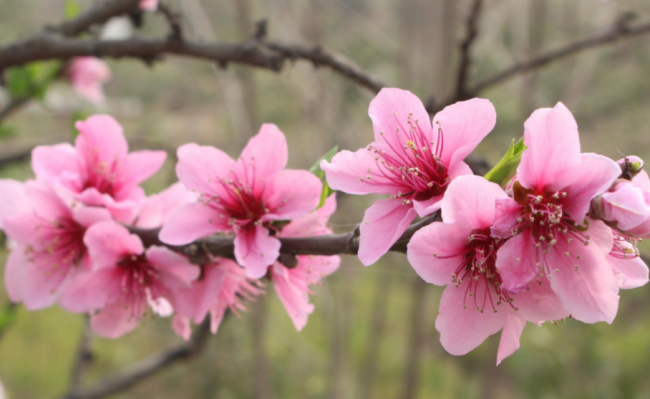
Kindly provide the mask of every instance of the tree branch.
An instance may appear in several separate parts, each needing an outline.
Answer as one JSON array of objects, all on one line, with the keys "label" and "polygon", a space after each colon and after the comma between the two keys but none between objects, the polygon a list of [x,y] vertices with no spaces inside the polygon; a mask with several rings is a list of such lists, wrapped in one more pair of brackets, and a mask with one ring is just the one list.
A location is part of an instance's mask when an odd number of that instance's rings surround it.
[{"label": "tree branch", "polygon": [[474,0],[466,26],[467,31],[465,39],[461,43],[461,54],[458,72],[456,90],[456,98],[462,98],[466,97],[467,87],[472,62],[471,55],[471,49],[473,44],[478,36],[478,28],[479,20],[483,4],[483,0]]},{"label": "tree branch", "polygon": [[171,365],[182,360],[187,360],[198,355],[206,345],[207,339],[210,335],[210,320],[205,320],[194,333],[190,341],[171,348],[161,353],[155,354],[145,359],[121,372],[98,383],[95,387],[75,393],[71,392],[65,395],[62,399],[98,399],[103,397],[121,392],[139,383]]},{"label": "tree branch", "polygon": [[93,26],[102,24],[111,18],[118,15],[129,14],[137,10],[139,5],[140,0],[110,0],[96,3],[96,5],[72,20],[61,24],[59,26],[46,28],[46,31],[53,31],[69,37],[78,35],[85,32]]},{"label": "tree branch", "polygon": [[456,100],[461,100],[475,96],[486,89],[502,82],[519,74],[527,72],[576,54],[583,51],[614,42],[620,39],[624,39],[636,37],[650,32],[650,23],[640,25],[632,27],[628,24],[633,18],[631,15],[627,14],[622,17],[607,31],[570,44],[527,61],[512,66],[476,84],[470,89],[468,89],[464,98],[459,98]]}]

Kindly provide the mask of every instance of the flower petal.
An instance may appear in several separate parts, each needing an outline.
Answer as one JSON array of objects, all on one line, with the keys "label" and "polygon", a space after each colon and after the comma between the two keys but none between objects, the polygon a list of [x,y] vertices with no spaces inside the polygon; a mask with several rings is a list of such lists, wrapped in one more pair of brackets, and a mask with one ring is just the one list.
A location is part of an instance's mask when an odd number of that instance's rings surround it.
[{"label": "flower petal", "polygon": [[413,236],[408,244],[407,256],[409,262],[419,276],[429,283],[439,285],[445,285],[452,283],[452,275],[464,261],[469,250],[467,245],[469,236],[472,231],[471,227],[461,223],[450,224],[446,223],[433,223],[417,231]]},{"label": "flower petal", "polygon": [[265,227],[254,225],[256,226],[248,226],[236,231],[234,242],[235,250],[235,257],[238,263],[246,268],[246,275],[250,278],[262,278],[266,273],[268,268],[278,257],[281,244],[278,239],[269,235],[269,231]]},{"label": "flower petal", "polygon": [[361,262],[367,266],[374,263],[389,250],[392,245],[398,240],[411,223],[416,217],[416,212],[411,206],[403,205],[401,199],[378,200],[370,207],[366,211],[360,229],[360,243],[358,255]]},{"label": "flower petal", "polygon": [[228,179],[232,180],[232,170],[235,165],[235,161],[222,151],[213,147],[207,146],[200,146],[194,143],[182,145],[177,151],[178,161],[176,168],[177,175],[179,179],[185,186],[188,190],[192,191],[221,197],[227,195],[225,190],[218,182],[219,179]]},{"label": "flower petal", "polygon": [[197,324],[202,322],[207,314],[222,288],[227,271],[217,263],[217,264],[208,265],[204,267],[204,274],[202,279],[198,281],[194,281],[192,287],[177,291],[175,296],[174,307],[178,314],[191,318]]},{"label": "flower petal", "polygon": [[527,322],[509,312],[506,315],[505,322],[502,333],[497,356],[497,366],[506,358],[513,354],[520,346],[520,337]]},{"label": "flower petal", "polygon": [[442,129],[443,140],[442,144],[443,148],[441,158],[445,164],[452,168],[459,162],[463,161],[476,147],[481,141],[494,127],[496,123],[496,111],[490,100],[476,98],[465,101],[461,101],[446,107],[435,115],[433,119],[434,129]]},{"label": "flower petal", "polygon": [[493,237],[507,238],[512,236],[514,229],[518,223],[517,220],[521,215],[523,209],[513,198],[498,198],[495,202],[495,218],[494,223],[491,229]]},{"label": "flower petal", "polygon": [[[263,124],[258,134],[251,138],[242,152],[240,157],[237,161],[238,176],[253,179],[268,178],[283,170],[286,166],[288,157],[288,149],[286,139],[284,135],[275,124]],[[244,170],[248,171],[247,175]]]},{"label": "flower petal", "polygon": [[66,143],[52,146],[40,146],[35,148],[32,152],[31,164],[37,178],[52,183],[58,183],[75,192],[79,192],[83,190],[87,177],[85,162],[83,158],[79,155],[74,147]]},{"label": "flower petal", "polygon": [[182,245],[187,244],[199,238],[202,238],[219,232],[232,230],[228,223],[228,214],[221,217],[219,211],[201,202],[186,204],[174,211],[165,225],[163,226],[159,236],[160,240],[171,245]]},{"label": "flower petal", "polygon": [[263,203],[270,211],[261,218],[265,221],[274,220],[290,220],[307,214],[318,206],[322,189],[322,183],[315,175],[303,170],[288,170],[283,170],[267,180],[262,198]]},{"label": "flower petal", "polygon": [[154,151],[144,150],[146,151],[141,151],[129,153],[124,160],[124,164],[121,170],[121,178],[124,179],[121,185],[126,186],[138,185],[152,176],[162,167],[167,157],[167,153],[164,151]]},{"label": "flower petal", "polygon": [[468,175],[458,177],[451,182],[448,187],[441,205],[443,222],[448,223],[460,222],[467,225],[475,229],[484,229],[493,225],[495,218],[495,201],[498,199],[508,198],[506,194],[498,185],[478,176]]},{"label": "flower petal", "polygon": [[188,258],[165,247],[153,246],[146,249],[146,257],[151,263],[160,267],[161,279],[162,284],[171,289],[188,288],[192,285],[190,284],[199,277],[200,271],[199,267],[191,264]]},{"label": "flower petal", "polygon": [[498,250],[497,255],[496,266],[503,280],[503,288],[510,292],[515,293],[525,290],[538,275],[538,269],[535,265],[539,262],[537,249],[533,240],[530,230],[526,230],[521,233],[508,239],[502,247]]},{"label": "flower petal", "polygon": [[146,308],[145,306],[131,307],[125,307],[121,304],[115,303],[104,308],[97,314],[91,317],[91,326],[94,332],[101,337],[115,339],[120,337],[136,328],[139,324],[142,314]]},{"label": "flower petal", "polygon": [[540,193],[557,191],[563,189],[576,180],[575,174],[566,172],[578,170],[581,164],[580,147],[578,128],[576,121],[571,113],[562,103],[558,103],[553,109],[545,108],[536,110],[525,123],[524,143],[528,148],[523,152],[520,164],[517,170],[518,179],[524,187],[536,190]]},{"label": "flower petal", "polygon": [[[441,344],[451,355],[464,355],[479,346],[486,338],[500,330],[504,325],[507,312],[500,312],[494,313],[490,310],[482,312],[477,309],[475,298],[483,298],[485,294],[485,284],[477,285],[477,291],[472,298],[466,294],[466,285],[462,284],[458,287],[449,284],[444,291],[440,301],[440,311],[435,323],[436,328],[440,333]],[[492,293],[493,298],[496,293]]]},{"label": "flower petal", "polygon": [[75,141],[75,146],[77,150],[89,165],[96,165],[105,164],[110,165],[126,156],[128,152],[128,144],[124,135],[122,126],[111,115],[92,115],[84,121],[76,122],[75,127],[80,132]]},{"label": "flower petal", "polygon": [[648,283],[649,279],[649,271],[647,266],[644,262],[642,258],[638,256],[626,259],[609,255],[608,254],[607,259],[612,268],[617,281],[618,287],[622,289],[631,289],[641,287]]},{"label": "flower petal", "polygon": [[107,305],[108,298],[116,297],[122,294],[122,290],[121,279],[122,275],[118,269],[114,268],[106,268],[91,272],[80,273],[72,280],[59,300],[59,305],[67,311],[77,313],[85,313],[94,311],[102,308]]},{"label": "flower petal", "polygon": [[517,316],[528,321],[535,322],[553,320],[558,320],[569,316],[569,312],[564,309],[560,301],[555,293],[552,289],[550,283],[544,278],[539,278],[538,280],[531,283],[529,289],[510,296],[514,300],[511,304],[517,308]]},{"label": "flower petal", "polygon": [[566,169],[563,173],[575,176],[575,180],[566,188],[567,196],[565,203],[565,209],[578,224],[582,224],[591,204],[591,200],[596,196],[603,193],[609,189],[621,173],[620,167],[613,160],[597,154],[586,153],[581,155],[582,164],[576,170],[571,173],[566,173]]},{"label": "flower petal", "polygon": [[291,319],[297,331],[302,331],[307,322],[308,317],[314,310],[314,305],[309,303],[308,286],[310,280],[304,280],[307,276],[299,270],[293,269],[289,269],[276,261],[272,267],[274,288],[284,307]]},{"label": "flower petal", "polygon": [[32,211],[25,190],[25,185],[21,182],[11,179],[0,179],[0,206],[0,229],[3,229],[3,221],[6,217]]},{"label": "flower petal", "polygon": [[96,223],[88,229],[84,236],[84,243],[88,249],[89,254],[99,268],[114,266],[125,257],[133,255],[138,255],[144,253],[144,248],[142,242],[138,236],[130,233],[126,228],[111,221]]}]

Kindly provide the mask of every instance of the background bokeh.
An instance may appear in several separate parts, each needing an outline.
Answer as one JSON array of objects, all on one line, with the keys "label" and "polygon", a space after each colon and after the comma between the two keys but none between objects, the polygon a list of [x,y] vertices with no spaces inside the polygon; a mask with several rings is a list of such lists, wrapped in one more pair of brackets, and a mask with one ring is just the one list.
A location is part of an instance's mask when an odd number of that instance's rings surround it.
[{"label": "background bokeh", "polygon": [[[229,317],[200,358],[174,366],[117,398],[505,398],[650,398],[650,315],[645,308],[650,301],[649,287],[623,293],[619,313],[613,324],[586,325],[572,320],[538,327],[530,324],[523,333],[521,349],[496,369],[497,334],[467,356],[457,358],[444,352],[434,326],[441,288],[422,283],[401,254],[389,254],[372,267],[363,267],[355,257],[344,256],[340,270],[315,289],[315,310],[303,332],[297,333],[272,289],[238,317]],[[173,149],[185,142],[214,145],[236,156],[263,122],[275,122],[288,137],[291,168],[308,168],[335,144],[352,151],[371,141],[372,129],[366,109],[373,95],[326,69],[314,69],[309,63],[288,64],[281,73],[235,67],[222,70],[201,61],[172,58],[151,67],[135,60],[109,61],[114,77],[106,87],[108,103],[98,110],[78,99],[65,81],[53,85],[42,102],[34,102],[4,122],[14,132],[0,138],[0,157],[35,146],[71,140],[74,115],[107,112],[121,121],[133,148],[164,148],[171,152],[164,169],[144,185],[149,193],[156,193],[175,181]],[[431,96],[441,100],[451,94],[469,2],[457,0],[182,0],[169,2],[185,16],[186,34],[208,40],[240,41],[252,35],[255,20],[268,18],[271,38],[295,43],[318,44],[347,56],[386,83],[413,91],[425,101]],[[650,35],[591,50],[508,81],[481,94],[496,104],[498,125],[476,151],[494,164],[512,139],[522,135],[523,123],[532,110],[562,101],[573,111],[581,129],[583,152],[598,152],[616,159],[622,154],[650,157]],[[635,12],[640,22],[650,21],[650,0],[487,0],[474,49],[473,82],[520,61],[607,28],[625,12]],[[0,339],[0,379],[11,399],[51,398],[64,392],[70,379],[70,369],[84,320],[55,307],[37,312],[17,311],[17,319]],[[174,335],[167,319],[146,320],[136,331],[119,340],[93,339],[93,360],[87,371],[87,384],[182,339]],[[63,0],[0,0],[0,43],[7,43],[63,19]],[[339,211],[331,220],[336,232],[352,230],[373,198],[338,194]],[[0,177],[29,178],[32,174],[27,160],[0,168]],[[160,35],[165,33],[165,23],[150,13],[139,35]],[[0,307],[6,307],[6,293],[0,292]],[[92,2],[79,0],[83,8]]]}]

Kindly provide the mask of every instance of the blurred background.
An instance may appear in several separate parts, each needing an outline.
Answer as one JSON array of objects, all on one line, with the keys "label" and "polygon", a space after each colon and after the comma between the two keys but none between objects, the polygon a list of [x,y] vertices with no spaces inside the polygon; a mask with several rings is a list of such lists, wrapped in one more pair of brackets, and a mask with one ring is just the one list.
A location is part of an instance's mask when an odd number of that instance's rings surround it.
[{"label": "blurred background", "polygon": [[[650,314],[642,309],[650,300],[648,287],[622,293],[620,312],[613,324],[586,325],[572,320],[538,327],[529,323],[523,334],[520,350],[495,368],[498,334],[467,356],[457,358],[444,352],[434,326],[441,289],[422,282],[401,254],[389,254],[372,267],[363,267],[355,257],[344,256],[340,270],[315,289],[315,310],[303,332],[297,333],[272,289],[238,317],[228,317],[201,357],[172,367],[117,398],[518,398],[650,398]],[[164,169],[144,185],[148,193],[156,193],[175,181],[173,149],[186,142],[214,145],[236,156],[263,122],[275,122],[288,137],[291,168],[308,168],[334,145],[353,151],[372,141],[372,127],[366,111],[373,94],[328,70],[304,62],[287,65],[281,73],[231,66],[224,71],[203,61],[170,58],[151,67],[135,60],[109,61],[114,77],[105,87],[108,103],[97,109],[79,99],[64,80],[51,85],[42,101],[34,101],[5,120],[0,135],[0,157],[23,152],[35,146],[73,140],[72,121],[82,115],[112,113],[124,126],[132,148],[161,148],[171,151]],[[257,19],[268,18],[270,39],[316,46],[343,54],[389,85],[411,90],[426,102],[432,96],[441,101],[452,94],[470,1],[463,0],[184,0],[167,2],[182,14],[187,36],[207,40],[241,41],[251,36]],[[532,111],[562,101],[572,110],[580,126],[583,152],[596,152],[618,159],[621,154],[650,157],[650,34],[593,49],[510,80],[480,94],[494,102],[498,115],[497,126],[476,152],[495,164],[511,140],[523,134],[523,123]],[[477,82],[515,63],[607,29],[624,14],[632,11],[640,22],[650,21],[650,0],[486,0],[479,25],[479,34],[473,49],[472,82]],[[0,377],[10,399],[52,398],[65,392],[84,319],[55,307],[34,313],[21,308],[0,314]],[[89,384],[167,346],[181,342],[165,319],[146,320],[136,331],[119,340],[93,339],[93,360],[86,375]],[[0,43],[4,44],[38,31],[45,24],[64,20],[64,0],[0,0]],[[336,232],[351,231],[375,198],[339,195],[339,210],[331,220]],[[2,164],[0,178],[28,179],[32,176],[28,159]],[[166,35],[166,26],[159,16],[147,13],[140,36]],[[0,291],[0,307],[7,307],[6,292]],[[78,0],[83,9],[93,2]]]}]

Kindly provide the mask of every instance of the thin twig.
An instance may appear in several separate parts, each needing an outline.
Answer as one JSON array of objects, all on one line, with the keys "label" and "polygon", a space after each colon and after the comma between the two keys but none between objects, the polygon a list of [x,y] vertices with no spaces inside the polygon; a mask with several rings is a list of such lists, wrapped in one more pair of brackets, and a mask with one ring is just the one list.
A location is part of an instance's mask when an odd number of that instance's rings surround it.
[{"label": "thin twig", "polygon": [[458,70],[456,89],[456,98],[459,99],[466,98],[467,84],[468,84],[470,72],[472,64],[471,51],[472,46],[478,36],[478,28],[479,20],[483,4],[483,0],[474,0],[471,8],[469,17],[467,20],[466,28],[467,30],[465,39],[461,42],[461,46],[460,50],[461,54]]},{"label": "thin twig", "polygon": [[488,88],[502,82],[519,74],[527,72],[576,54],[585,50],[590,49],[617,41],[617,40],[630,38],[642,35],[650,32],[650,23],[640,25],[632,27],[628,25],[631,19],[630,15],[624,15],[621,19],[605,32],[587,38],[570,44],[527,61],[512,66],[476,84],[466,92],[468,97],[474,96]]},{"label": "thin twig", "polygon": [[189,341],[147,358],[117,374],[102,381],[92,388],[75,392],[70,392],[63,397],[63,399],[98,399],[121,392],[137,384],[181,360],[187,360],[200,354],[205,346],[210,333],[210,321],[207,320],[202,323]]},{"label": "thin twig", "polygon": [[165,18],[169,26],[170,30],[169,39],[172,40],[181,40],[183,35],[180,16],[169,8],[166,4],[161,2],[158,7],[158,12],[162,14]]}]

